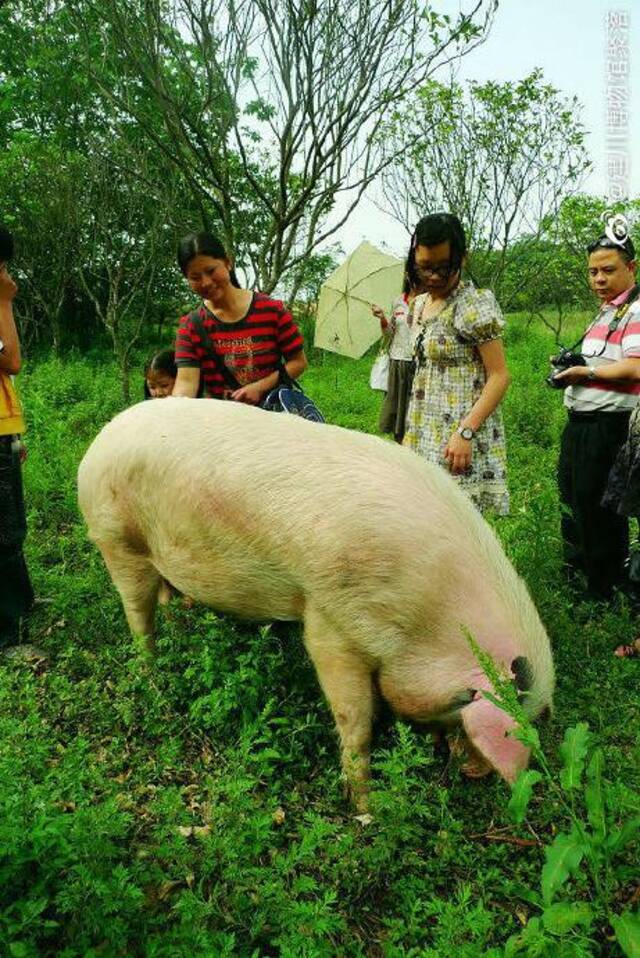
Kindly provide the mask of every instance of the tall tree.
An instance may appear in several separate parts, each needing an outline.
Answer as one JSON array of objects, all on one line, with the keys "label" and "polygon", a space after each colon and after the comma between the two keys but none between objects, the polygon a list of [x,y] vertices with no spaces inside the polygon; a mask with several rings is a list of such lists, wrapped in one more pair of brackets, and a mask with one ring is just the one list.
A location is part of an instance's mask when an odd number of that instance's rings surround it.
[{"label": "tall tree", "polygon": [[[536,316],[554,331],[557,339],[561,336],[565,314],[573,308],[593,308],[595,301],[588,282],[587,268],[587,247],[604,231],[603,214],[608,210],[625,215],[632,229],[640,223],[640,198],[611,204],[604,198],[586,194],[575,194],[564,199],[555,215],[546,216],[541,225],[541,236],[535,244],[529,242],[511,272],[511,284],[521,290],[522,303],[531,316]],[[553,307],[553,315],[549,311],[549,307]]]},{"label": "tall tree", "polygon": [[[154,245],[153,303],[135,316],[161,318],[174,310],[177,294],[175,240],[192,218],[191,192],[178,182],[173,165],[144,137],[128,115],[107,109],[102,92],[86,67],[86,55],[99,56],[102,83],[115,89],[129,79],[120,72],[118,52],[96,22],[89,37],[79,37],[63,0],[16,0],[0,7],[0,218],[11,224],[17,239],[16,269],[21,283],[17,309],[26,342],[89,342],[104,330],[114,342],[114,333],[130,324],[131,312],[120,320],[112,299],[107,323],[104,291],[117,276],[124,242],[135,247],[136,253],[162,222],[160,238]],[[120,275],[118,302],[123,306],[136,270],[126,268]],[[128,356],[119,352],[124,378]],[[125,260],[132,268],[136,257],[128,255]],[[145,91],[139,88],[138,97],[144,102]],[[106,205],[114,206],[114,217]]]},{"label": "tall tree", "polygon": [[[131,0],[68,0],[78,36],[86,40],[87,66],[113,110],[133,117],[141,133],[179,169],[201,206],[202,217],[220,229],[230,252],[248,256],[259,285],[269,291],[345,222],[363,193],[387,162],[376,135],[385,116],[404,96],[446,62],[469,51],[487,35],[497,0],[471,0],[455,20],[435,12],[432,6],[416,0]],[[97,36],[120,55],[120,79],[116,84],[103,75],[103,58],[95,50]]]},{"label": "tall tree", "polygon": [[509,260],[519,249],[512,242],[523,235],[538,237],[546,219],[556,213],[563,198],[576,189],[589,165],[577,98],[567,99],[544,80],[541,70],[536,70],[519,82],[471,82],[466,89],[454,82],[447,86],[430,80],[383,125],[384,148],[391,161],[382,178],[386,207],[410,231],[422,215],[444,209],[458,213],[467,228],[474,254],[470,265],[500,292],[500,282]]},{"label": "tall tree", "polygon": [[[169,263],[166,253],[172,235],[162,206],[148,203],[136,174],[126,175],[123,168],[114,178],[112,168],[99,156],[94,156],[86,167],[86,203],[92,214],[86,217],[82,230],[84,250],[76,265],[77,277],[100,322],[109,336],[119,365],[124,399],[130,401],[130,378],[131,356],[150,314],[157,284],[162,281],[162,272],[169,272],[169,283],[177,271],[173,263]],[[174,183],[166,182],[167,206],[172,206]]]},{"label": "tall tree", "polygon": [[85,160],[80,155],[62,150],[55,142],[48,142],[30,133],[22,132],[0,156],[0,218],[12,228],[17,242],[17,266],[20,276],[20,295],[17,302],[17,309],[23,340],[27,345],[34,341],[49,342],[57,352],[63,339],[64,313],[72,296],[74,266],[79,255],[77,207],[82,200]]}]

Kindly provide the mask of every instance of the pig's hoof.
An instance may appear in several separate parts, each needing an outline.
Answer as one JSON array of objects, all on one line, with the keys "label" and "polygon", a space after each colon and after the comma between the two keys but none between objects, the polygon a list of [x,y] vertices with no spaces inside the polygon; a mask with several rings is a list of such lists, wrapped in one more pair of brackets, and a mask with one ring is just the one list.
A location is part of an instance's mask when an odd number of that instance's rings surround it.
[{"label": "pig's hoof", "polygon": [[343,784],[343,792],[345,800],[355,807],[358,814],[367,814],[369,805],[369,793],[368,788],[363,787],[360,783],[356,784],[345,781]]},{"label": "pig's hoof", "polygon": [[480,756],[472,756],[460,766],[460,770],[465,777],[473,779],[477,779],[485,777],[493,771],[492,767],[485,759]]},{"label": "pig's hoof", "polygon": [[447,742],[449,746],[451,755],[460,762],[460,770],[465,777],[476,779],[485,777],[493,770],[491,765],[473,747],[461,730],[457,730],[447,735]]}]

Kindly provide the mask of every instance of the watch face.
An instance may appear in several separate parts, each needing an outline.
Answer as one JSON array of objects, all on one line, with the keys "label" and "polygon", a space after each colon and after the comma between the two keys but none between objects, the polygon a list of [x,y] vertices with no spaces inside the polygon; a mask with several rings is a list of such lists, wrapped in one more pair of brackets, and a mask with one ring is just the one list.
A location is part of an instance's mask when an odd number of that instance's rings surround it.
[{"label": "watch face", "polygon": [[465,440],[469,440],[473,439],[474,433],[472,429],[468,427],[465,427],[459,430],[460,434]]}]

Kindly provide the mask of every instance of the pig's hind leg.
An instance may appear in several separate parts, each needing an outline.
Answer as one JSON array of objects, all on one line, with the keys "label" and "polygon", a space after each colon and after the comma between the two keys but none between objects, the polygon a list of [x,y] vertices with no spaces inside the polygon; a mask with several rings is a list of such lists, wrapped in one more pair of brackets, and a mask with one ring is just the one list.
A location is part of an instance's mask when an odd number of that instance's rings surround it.
[{"label": "pig's hind leg", "polygon": [[120,595],[128,624],[136,644],[145,657],[152,658],[155,653],[155,645],[153,635],[158,597],[163,581],[160,575],[147,557],[128,549],[108,547],[98,543],[113,583]]},{"label": "pig's hind leg", "polygon": [[360,811],[366,811],[370,770],[370,747],[374,709],[374,687],[371,667],[337,635],[335,627],[321,612],[307,607],[304,618],[304,634],[306,647],[315,666],[319,680],[335,720],[340,739],[342,764],[348,796]]}]

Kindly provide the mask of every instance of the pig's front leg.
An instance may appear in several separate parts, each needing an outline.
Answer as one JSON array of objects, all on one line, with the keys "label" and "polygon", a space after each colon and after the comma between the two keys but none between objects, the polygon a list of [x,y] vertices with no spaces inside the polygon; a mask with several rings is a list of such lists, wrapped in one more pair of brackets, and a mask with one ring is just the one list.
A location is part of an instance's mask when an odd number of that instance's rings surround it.
[{"label": "pig's front leg", "polygon": [[317,671],[319,680],[333,714],[340,738],[343,773],[345,777],[347,794],[361,813],[367,809],[370,769],[370,747],[374,706],[374,696],[371,667],[356,652],[349,650],[337,639],[330,623],[320,613],[307,611],[305,615],[305,644]]}]

